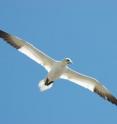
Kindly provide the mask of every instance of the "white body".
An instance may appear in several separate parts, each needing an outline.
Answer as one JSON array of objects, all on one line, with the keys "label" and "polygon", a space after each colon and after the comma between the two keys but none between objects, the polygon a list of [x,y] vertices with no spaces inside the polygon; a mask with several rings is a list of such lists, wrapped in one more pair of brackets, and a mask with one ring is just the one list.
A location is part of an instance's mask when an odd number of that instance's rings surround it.
[{"label": "white body", "polygon": [[50,73],[49,71],[47,76],[50,81],[54,81],[60,77],[63,73],[66,67],[66,65],[62,62],[56,62],[53,66],[51,70],[50,69]]},{"label": "white body", "polygon": [[48,74],[45,79],[40,81],[39,83],[39,87],[41,91],[44,91],[51,88],[53,85],[53,83],[47,86],[45,84],[46,79],[48,78],[50,82],[53,81],[54,81],[60,78],[61,76],[64,72],[66,68],[66,64],[60,61],[56,62],[58,61],[56,61],[53,66],[52,68],[48,73]]}]

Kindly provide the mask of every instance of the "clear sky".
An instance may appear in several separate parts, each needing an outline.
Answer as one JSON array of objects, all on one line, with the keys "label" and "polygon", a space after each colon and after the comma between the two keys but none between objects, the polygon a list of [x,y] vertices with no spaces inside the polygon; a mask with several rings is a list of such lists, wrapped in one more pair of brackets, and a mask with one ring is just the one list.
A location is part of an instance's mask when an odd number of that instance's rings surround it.
[{"label": "clear sky", "polygon": [[[66,57],[70,57],[73,61],[73,65],[70,66],[81,73],[92,76],[99,80],[117,97],[117,0],[0,0],[0,28],[10,33],[20,37],[28,41],[55,59],[60,60]],[[101,98],[85,89],[70,82],[63,80],[56,81],[52,89],[48,90],[47,92],[41,93],[38,88],[38,82],[44,78],[47,73],[43,68],[5,43],[0,40],[0,88],[0,124],[95,124],[113,124],[117,123],[117,107],[105,101]]]}]

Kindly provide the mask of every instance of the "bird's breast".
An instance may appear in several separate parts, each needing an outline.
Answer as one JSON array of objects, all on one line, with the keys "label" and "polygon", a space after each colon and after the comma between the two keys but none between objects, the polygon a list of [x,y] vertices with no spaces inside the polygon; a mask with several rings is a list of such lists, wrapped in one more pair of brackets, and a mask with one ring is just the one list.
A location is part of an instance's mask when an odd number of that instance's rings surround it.
[{"label": "bird's breast", "polygon": [[55,64],[51,70],[48,74],[48,78],[53,81],[59,78],[62,74],[65,68],[66,67],[61,64]]}]

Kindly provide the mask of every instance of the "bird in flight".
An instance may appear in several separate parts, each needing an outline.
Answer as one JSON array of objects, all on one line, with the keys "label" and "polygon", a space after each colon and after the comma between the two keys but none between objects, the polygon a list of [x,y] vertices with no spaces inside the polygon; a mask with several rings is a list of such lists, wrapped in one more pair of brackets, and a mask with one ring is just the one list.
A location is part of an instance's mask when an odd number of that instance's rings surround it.
[{"label": "bird in flight", "polygon": [[75,71],[68,67],[68,65],[72,63],[71,59],[67,58],[65,58],[61,61],[57,61],[48,56],[40,50],[34,47],[34,46],[27,42],[19,38],[8,33],[4,31],[0,30],[0,38],[4,39],[4,41],[8,43],[15,48],[20,52],[24,54],[36,62],[41,65],[46,69],[48,73],[45,77],[44,79],[39,82],[39,87],[41,91],[44,91],[50,89],[53,85],[54,81],[58,79],[65,79],[75,83],[85,88],[86,88],[91,91],[96,93],[105,99],[114,104],[117,105],[117,98],[112,95],[110,91],[97,80],[91,77],[81,74],[80,73]]}]

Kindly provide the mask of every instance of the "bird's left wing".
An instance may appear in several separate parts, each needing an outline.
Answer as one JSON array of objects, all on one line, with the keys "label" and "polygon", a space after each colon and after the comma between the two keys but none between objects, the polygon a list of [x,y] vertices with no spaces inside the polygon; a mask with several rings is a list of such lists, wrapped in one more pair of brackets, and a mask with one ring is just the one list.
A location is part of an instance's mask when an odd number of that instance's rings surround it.
[{"label": "bird's left wing", "polygon": [[36,48],[32,45],[25,41],[24,41],[21,39],[15,36],[13,36],[8,33],[1,30],[0,31],[0,38],[4,39],[4,40],[12,46],[16,48],[16,49],[30,58],[40,64],[48,71],[50,71],[52,66],[53,66],[53,65],[55,61],[44,53],[38,49]]},{"label": "bird's left wing", "polygon": [[111,102],[112,103],[117,105],[117,98],[112,95],[108,90],[108,89],[104,87],[104,86],[100,84],[100,82],[95,79],[94,78],[83,75],[69,68],[66,68],[66,69],[61,77],[62,79],[66,79],[71,81],[81,86],[90,90],[91,91],[96,93],[105,99]]}]

